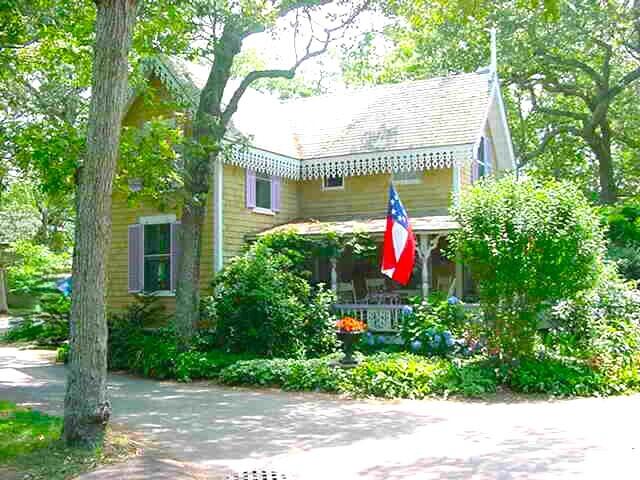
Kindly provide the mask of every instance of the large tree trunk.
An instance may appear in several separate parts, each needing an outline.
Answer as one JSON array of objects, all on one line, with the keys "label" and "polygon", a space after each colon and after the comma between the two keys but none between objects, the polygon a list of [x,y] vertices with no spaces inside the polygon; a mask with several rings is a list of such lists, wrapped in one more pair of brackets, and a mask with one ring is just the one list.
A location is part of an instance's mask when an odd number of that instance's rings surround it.
[{"label": "large tree trunk", "polygon": [[617,200],[617,187],[615,182],[613,160],[611,150],[611,143],[610,128],[607,121],[603,120],[600,125],[600,134],[597,143],[592,147],[596,155],[598,163],[598,170],[600,190],[600,201],[605,204],[614,204]]},{"label": "large tree trunk", "polygon": [[200,293],[199,289],[200,279],[200,269],[202,246],[202,235],[205,216],[206,195],[202,196],[196,196],[186,200],[182,211],[180,235],[181,249],[181,256],[179,265],[176,298],[176,327],[181,349],[187,349],[196,330],[199,314]]},{"label": "large tree trunk", "polygon": [[67,380],[63,437],[67,443],[95,444],[100,441],[110,414],[110,405],[106,397],[107,343],[106,303],[106,259],[111,237],[111,194],[119,147],[121,120],[128,90],[128,57],[136,10],[136,0],[98,0],[91,100],[88,125],[87,152],[78,178],[77,211],[73,265],[73,277],[70,362]]},{"label": "large tree trunk", "polygon": [[183,349],[188,347],[195,332],[200,312],[200,271],[202,236],[207,198],[211,187],[213,165],[221,148],[221,144],[226,131],[226,126],[222,118],[221,104],[224,91],[229,79],[234,58],[241,51],[242,37],[236,26],[231,22],[226,24],[221,40],[216,48],[214,61],[205,86],[202,90],[190,141],[205,148],[192,152],[185,157],[186,172],[185,197],[181,220],[182,225],[180,238],[182,255],[178,274],[176,296],[176,328],[180,344]]}]

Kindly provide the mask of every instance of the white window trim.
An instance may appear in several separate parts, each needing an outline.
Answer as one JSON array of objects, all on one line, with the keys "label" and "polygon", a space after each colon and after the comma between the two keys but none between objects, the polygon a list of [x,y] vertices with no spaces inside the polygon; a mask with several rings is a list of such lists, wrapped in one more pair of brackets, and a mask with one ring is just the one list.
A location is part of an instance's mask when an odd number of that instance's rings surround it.
[{"label": "white window trim", "polygon": [[411,172],[417,173],[417,178],[411,179],[398,179],[394,177],[398,173],[405,173],[403,172],[394,172],[391,174],[391,178],[394,184],[398,185],[402,185],[421,184],[422,180],[423,172],[416,170]]},{"label": "white window trim", "polygon": [[175,297],[175,294],[176,295],[174,291],[166,290],[158,290],[160,291],[150,292],[146,292],[145,294],[149,296],[162,297]]},{"label": "white window trim", "polygon": [[139,217],[138,222],[139,224],[146,225],[174,223],[176,222],[176,214],[163,214],[161,215],[143,216]]},{"label": "white window trim", "polygon": [[326,191],[343,190],[345,189],[346,177],[343,175],[330,175],[333,177],[341,177],[342,179],[342,185],[340,186],[334,187],[330,187],[326,186],[325,181],[328,177],[326,176],[322,177],[321,181],[322,191]]},{"label": "white window trim", "polygon": [[271,209],[267,209],[260,207],[253,207],[252,212],[257,214],[274,216],[277,214]]}]

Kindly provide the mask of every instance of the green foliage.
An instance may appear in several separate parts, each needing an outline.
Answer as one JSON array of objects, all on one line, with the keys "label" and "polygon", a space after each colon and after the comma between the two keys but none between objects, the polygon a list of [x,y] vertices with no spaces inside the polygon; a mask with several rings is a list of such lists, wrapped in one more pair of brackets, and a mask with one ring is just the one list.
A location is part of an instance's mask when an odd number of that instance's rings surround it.
[{"label": "green foliage", "polygon": [[68,363],[69,359],[70,345],[67,343],[65,343],[56,349],[56,362],[65,364]]},{"label": "green foliage", "polygon": [[610,244],[606,255],[617,264],[619,273],[628,279],[640,280],[640,200],[632,198],[622,202],[602,209],[602,219],[607,228],[607,232]]},{"label": "green foliage", "polygon": [[14,257],[7,270],[9,291],[14,293],[29,294],[40,293],[51,290],[51,284],[45,281],[55,274],[69,272],[71,259],[69,253],[54,253],[48,247],[24,240],[13,243],[8,253]]},{"label": "green foliage", "polygon": [[543,393],[561,396],[585,396],[612,393],[608,387],[606,377],[601,373],[583,363],[568,359],[542,358],[544,359],[523,358],[516,367],[509,372],[508,383],[514,390],[526,393]]},{"label": "green foliage", "polygon": [[374,396],[386,398],[423,398],[430,395],[440,395],[459,394],[471,396],[478,396],[495,391],[497,383],[494,369],[479,363],[455,362],[444,360],[434,360],[410,354],[387,354],[381,353],[363,359],[359,365],[351,369],[343,369],[336,366],[337,360],[336,356],[307,360],[264,359],[239,362],[221,371],[218,379],[224,383],[235,385],[279,386],[288,390],[303,390],[347,393],[354,396],[369,397]]},{"label": "green foliage", "polygon": [[335,349],[334,322],[329,310],[333,297],[321,287],[315,293],[306,280],[292,272],[292,262],[284,255],[274,251],[258,241],[247,253],[232,260],[216,278],[214,285],[214,295],[217,317],[217,332],[226,349],[239,353],[244,352],[266,357],[303,357],[323,354]]},{"label": "green foliage", "polygon": [[443,355],[453,352],[457,346],[454,337],[462,336],[469,319],[458,299],[452,297],[450,301],[446,299],[444,295],[439,292],[431,295],[427,300],[418,298],[412,299],[412,310],[410,314],[404,316],[401,326],[400,335],[406,348],[417,353]]},{"label": "green foliage", "polygon": [[19,342],[35,342],[40,345],[59,345],[69,339],[69,322],[68,315],[60,316],[43,316],[38,315],[24,319],[21,323],[7,331],[2,340],[10,343]]},{"label": "green foliage", "polygon": [[549,315],[550,328],[545,340],[546,348],[560,355],[584,359],[601,370],[606,372],[609,377],[615,377],[628,368],[638,368],[640,364],[640,292],[633,290],[631,285],[621,280],[612,268],[608,266],[594,289],[582,292],[573,299],[560,302],[553,307]]},{"label": "green foliage", "polygon": [[607,253],[607,257],[615,263],[620,274],[624,277],[631,280],[640,281],[640,242],[637,246],[609,246]]},{"label": "green foliage", "polygon": [[596,283],[602,269],[603,236],[598,220],[586,199],[576,188],[569,184],[550,181],[543,183],[532,180],[519,181],[508,176],[501,179],[486,181],[465,191],[455,214],[462,227],[452,237],[452,245],[465,264],[469,265],[478,285],[481,303],[489,318],[490,339],[494,347],[507,357],[531,355],[535,343],[539,312],[547,305],[576,295],[593,287]]},{"label": "green foliage", "polygon": [[114,370],[125,369],[133,369],[134,362],[139,361],[139,357],[143,355],[143,349],[147,340],[145,330],[150,325],[160,323],[168,318],[163,311],[163,307],[159,305],[157,297],[149,296],[138,296],[135,301],[126,308],[124,312],[111,314],[108,318],[108,326],[109,330],[107,356],[109,368]]}]

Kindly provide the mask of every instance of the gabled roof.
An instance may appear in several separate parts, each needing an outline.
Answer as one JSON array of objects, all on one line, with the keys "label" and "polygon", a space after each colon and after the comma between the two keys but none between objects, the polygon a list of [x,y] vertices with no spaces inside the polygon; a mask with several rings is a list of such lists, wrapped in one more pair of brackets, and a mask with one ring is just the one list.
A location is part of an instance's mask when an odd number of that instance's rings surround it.
[{"label": "gabled roof", "polygon": [[[302,160],[317,159],[375,152],[387,152],[474,144],[484,122],[489,101],[491,76],[487,71],[348,90],[340,93],[283,101],[250,89],[240,101],[238,110],[233,118],[233,132],[249,139],[249,144],[255,148]],[[167,69],[165,79],[176,83],[175,87],[182,89],[185,98],[193,98],[206,83],[208,64],[187,62],[177,58],[162,57],[161,61]],[[230,84],[226,95],[230,95],[237,84]]]}]

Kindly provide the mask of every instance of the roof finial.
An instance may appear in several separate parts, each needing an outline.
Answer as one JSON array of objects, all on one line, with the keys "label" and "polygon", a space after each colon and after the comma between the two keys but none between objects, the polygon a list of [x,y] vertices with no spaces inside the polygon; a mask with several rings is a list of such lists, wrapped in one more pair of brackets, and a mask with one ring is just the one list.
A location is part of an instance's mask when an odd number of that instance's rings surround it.
[{"label": "roof finial", "polygon": [[491,42],[491,60],[490,69],[492,74],[497,74],[497,44],[496,35],[497,31],[495,27],[490,28]]}]

